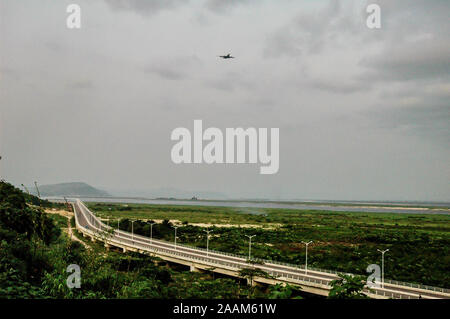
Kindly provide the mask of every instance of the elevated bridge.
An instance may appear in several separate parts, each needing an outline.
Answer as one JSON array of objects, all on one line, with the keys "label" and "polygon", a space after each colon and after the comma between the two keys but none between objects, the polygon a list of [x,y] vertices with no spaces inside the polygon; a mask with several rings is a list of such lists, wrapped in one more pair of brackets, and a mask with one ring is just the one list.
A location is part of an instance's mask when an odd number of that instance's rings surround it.
[{"label": "elevated bridge", "polygon": [[[257,277],[253,278],[254,283],[275,284],[280,283],[300,286],[303,291],[323,296],[327,296],[331,288],[330,282],[338,277],[336,273],[330,271],[306,269],[300,266],[284,264],[271,261],[265,261],[260,264],[250,264],[245,257],[214,251],[201,249],[150,238],[115,229],[105,224],[79,200],[72,203],[74,210],[76,227],[82,234],[96,240],[104,242],[105,247],[118,247],[124,252],[131,251],[158,257],[167,261],[188,266],[193,271],[210,271],[236,277],[241,269],[256,267],[268,273],[272,278]],[[450,299],[450,291],[447,289],[396,282],[385,282],[383,287],[372,287],[370,290],[366,288],[364,293],[373,298],[385,299],[389,298],[400,299],[416,299],[420,298],[429,299]]]}]

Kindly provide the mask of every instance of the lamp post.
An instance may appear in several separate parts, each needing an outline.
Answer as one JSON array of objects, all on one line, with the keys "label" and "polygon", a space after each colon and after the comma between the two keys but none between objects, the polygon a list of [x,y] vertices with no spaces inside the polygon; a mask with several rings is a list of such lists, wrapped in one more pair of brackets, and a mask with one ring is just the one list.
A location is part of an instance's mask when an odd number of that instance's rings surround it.
[{"label": "lamp post", "polygon": [[[90,220],[92,225],[95,227],[93,219],[93,213],[92,211],[89,215]],[[83,209],[80,204],[80,207],[83,211]]]},{"label": "lamp post", "polygon": [[206,229],[208,230],[203,230],[207,235],[207,257],[209,257],[209,233],[213,231],[211,230]]},{"label": "lamp post", "polygon": [[301,241],[303,242],[301,243],[304,243],[306,247],[306,253],[305,268],[305,273],[307,276],[308,270],[308,245],[312,243],[312,241],[306,242]]},{"label": "lamp post", "polygon": [[152,243],[152,228],[155,223],[153,222],[151,223],[150,224],[151,229],[150,234],[150,243]]},{"label": "lamp post", "polygon": [[39,189],[36,181],[33,183],[35,184],[35,188],[36,188],[39,201],[39,206],[41,206],[41,198]]},{"label": "lamp post", "polygon": [[[119,236],[120,226],[120,218],[118,218],[117,221],[117,232],[116,230],[117,234]],[[118,237],[118,240],[121,241],[120,238]]]},{"label": "lamp post", "polygon": [[376,250],[382,254],[382,288],[384,288],[384,254],[389,251],[389,249],[383,250],[378,249]]},{"label": "lamp post", "polygon": [[177,228],[180,226],[171,226],[174,228],[175,232],[174,243],[175,249],[176,251],[177,236]]},{"label": "lamp post", "polygon": [[20,185],[26,190],[26,191],[30,196],[30,193],[27,187],[23,184]]},{"label": "lamp post", "polygon": [[134,222],[137,220],[133,220],[131,221],[132,225],[132,241],[134,245]]},{"label": "lamp post", "polygon": [[251,242],[252,238],[256,236],[257,235],[244,235],[249,238],[249,261],[251,258]]},{"label": "lamp post", "polygon": [[37,191],[38,198],[40,199],[40,193],[39,189],[37,185],[37,183],[35,180],[34,185],[35,183],[35,187]]}]

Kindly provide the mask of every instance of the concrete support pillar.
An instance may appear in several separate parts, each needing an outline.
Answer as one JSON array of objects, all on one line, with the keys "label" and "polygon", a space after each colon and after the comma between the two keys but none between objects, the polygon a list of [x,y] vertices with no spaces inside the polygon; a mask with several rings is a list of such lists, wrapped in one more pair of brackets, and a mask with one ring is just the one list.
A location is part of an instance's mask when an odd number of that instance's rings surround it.
[{"label": "concrete support pillar", "polygon": [[127,253],[127,250],[124,246],[123,251],[123,253]]},{"label": "concrete support pillar", "polygon": [[200,270],[196,267],[193,265],[190,266],[190,271],[193,272],[200,272]]},{"label": "concrete support pillar", "polygon": [[255,280],[251,281],[250,278],[247,278],[247,285],[251,286],[250,285],[253,287],[256,287],[257,286],[257,282],[256,284]]},{"label": "concrete support pillar", "polygon": [[91,237],[91,241],[94,242],[97,240],[93,237]]},{"label": "concrete support pillar", "polygon": [[110,245],[106,243],[105,242],[104,246],[109,252],[110,246]]}]

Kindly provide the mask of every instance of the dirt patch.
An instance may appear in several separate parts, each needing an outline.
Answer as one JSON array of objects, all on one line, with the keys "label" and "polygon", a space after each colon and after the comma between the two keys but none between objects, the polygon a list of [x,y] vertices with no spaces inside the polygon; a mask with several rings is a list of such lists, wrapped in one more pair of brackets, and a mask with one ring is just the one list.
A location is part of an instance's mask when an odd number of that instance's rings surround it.
[{"label": "dirt patch", "polygon": [[[263,224],[265,225],[257,224],[233,224],[227,223],[229,224],[211,223],[189,223],[189,225],[206,228],[209,227],[217,227],[230,228],[234,227],[249,228],[255,228],[274,229],[283,225],[281,224]],[[148,221],[152,220],[156,223],[162,223],[164,219],[139,219],[142,221]],[[172,219],[168,221],[170,222],[170,223],[178,225],[182,225],[182,221],[174,219]]]},{"label": "dirt patch", "polygon": [[57,214],[63,216],[67,218],[72,218],[70,217],[74,216],[73,212],[70,212],[65,210],[47,209],[44,211],[49,214]]},{"label": "dirt patch", "polygon": [[76,241],[82,244],[85,248],[90,249],[91,249],[91,247],[74,235],[73,230],[70,223],[70,219],[74,216],[74,213],[65,210],[47,209],[44,211],[49,214],[57,214],[59,215],[67,218],[67,228],[61,228],[64,233],[66,233],[71,240]]},{"label": "dirt patch", "polygon": [[216,224],[196,223],[190,223],[190,225],[201,227],[217,227],[230,228],[234,227],[247,228],[255,228],[274,229],[283,225],[279,224],[263,224],[265,225],[257,224]]}]

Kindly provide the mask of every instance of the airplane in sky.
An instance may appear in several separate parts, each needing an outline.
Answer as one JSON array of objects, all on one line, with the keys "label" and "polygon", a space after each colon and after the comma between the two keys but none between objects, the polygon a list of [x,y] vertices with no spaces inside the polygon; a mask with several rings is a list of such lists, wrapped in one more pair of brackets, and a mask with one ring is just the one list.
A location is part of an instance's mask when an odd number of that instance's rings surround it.
[{"label": "airplane in sky", "polygon": [[229,54],[221,56],[218,57],[225,59],[236,58],[232,56],[231,56],[230,52]]}]

